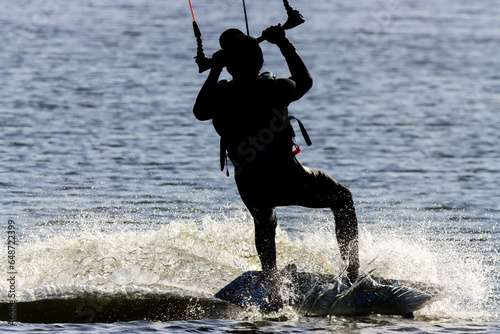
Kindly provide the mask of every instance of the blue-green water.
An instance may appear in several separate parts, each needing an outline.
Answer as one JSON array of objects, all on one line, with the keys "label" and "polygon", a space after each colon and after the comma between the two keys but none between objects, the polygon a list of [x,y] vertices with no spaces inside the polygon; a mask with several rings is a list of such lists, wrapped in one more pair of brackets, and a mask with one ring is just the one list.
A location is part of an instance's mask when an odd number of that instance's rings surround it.
[{"label": "blue-green water", "polygon": [[[242,272],[260,268],[253,242],[253,228],[232,180],[219,171],[218,138],[210,124],[196,121],[190,109],[207,73],[199,74],[193,60],[196,50],[188,1],[84,1],[52,0],[0,2],[0,106],[1,234],[6,245],[9,219],[16,223],[16,291],[21,298],[51,286],[86,285],[113,292],[125,289],[176,290],[211,295]],[[363,268],[387,277],[437,283],[445,287],[446,296],[416,314],[416,320],[387,317],[305,319],[286,309],[284,322],[267,320],[256,312],[237,319],[100,324],[0,325],[2,331],[182,332],[186,331],[281,332],[329,331],[351,333],[385,333],[406,331],[462,333],[467,332],[497,333],[500,329],[499,223],[500,219],[500,117],[496,111],[500,108],[500,5],[495,1],[309,1],[291,1],[307,21],[287,33],[306,62],[315,80],[313,89],[289,109],[305,123],[314,145],[308,148],[299,138],[303,151],[298,157],[303,164],[324,170],[352,189],[360,222],[360,249]],[[307,271],[336,272],[342,265],[333,233],[333,219],[328,211],[297,208],[279,208],[278,259],[280,267],[292,262]],[[244,17],[240,1],[192,1],[207,55],[217,51],[219,33],[232,26],[244,30]],[[287,20],[281,1],[247,1],[250,33],[257,36],[266,26]],[[264,43],[265,68],[281,76],[290,75],[277,47]],[[0,269],[7,280],[8,255],[5,247]],[[8,286],[1,284],[1,297],[6,300]]]}]

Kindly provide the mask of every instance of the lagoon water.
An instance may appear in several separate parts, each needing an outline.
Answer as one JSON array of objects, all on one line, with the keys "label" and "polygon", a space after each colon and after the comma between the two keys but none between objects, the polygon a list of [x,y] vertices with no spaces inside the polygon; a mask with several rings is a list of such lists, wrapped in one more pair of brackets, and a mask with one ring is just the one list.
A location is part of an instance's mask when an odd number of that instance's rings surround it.
[{"label": "lagoon water", "polygon": [[[114,1],[24,0],[0,4],[0,170],[2,243],[7,244],[8,220],[16,222],[16,291],[20,300],[51,289],[84,285],[110,292],[134,289],[153,291],[180,290],[209,296],[244,271],[260,269],[253,241],[253,227],[232,180],[219,171],[218,138],[209,122],[197,122],[190,110],[207,73],[199,74],[193,59],[196,47],[188,1]],[[239,318],[210,320],[179,319],[169,322],[142,321],[106,324],[0,324],[0,331],[25,332],[205,332],[261,333],[268,332],[300,332],[386,333],[407,331],[425,333],[498,333],[500,329],[500,114],[500,6],[496,0],[464,1],[363,0],[359,1],[297,1],[290,3],[303,14],[307,22],[287,33],[313,74],[315,87],[304,97],[290,106],[290,112],[304,121],[314,145],[309,147],[298,137],[302,150],[298,157],[303,164],[324,170],[352,189],[360,222],[360,250],[363,269],[381,276],[440,284],[446,292],[441,299],[417,313],[415,319],[376,316],[357,318],[303,318],[286,309],[279,315],[284,321],[271,320],[255,311]],[[295,263],[301,270],[336,273],[342,266],[333,232],[333,216],[327,211],[292,207],[279,209],[278,266]],[[229,27],[245,28],[241,1],[192,0],[208,57],[218,49],[218,36]],[[250,33],[257,36],[265,27],[287,20],[281,1],[247,0]],[[265,69],[284,77],[290,74],[277,48],[264,42]],[[1,276],[7,278],[7,250],[0,262]],[[0,284],[0,298],[7,299],[7,283]]]}]

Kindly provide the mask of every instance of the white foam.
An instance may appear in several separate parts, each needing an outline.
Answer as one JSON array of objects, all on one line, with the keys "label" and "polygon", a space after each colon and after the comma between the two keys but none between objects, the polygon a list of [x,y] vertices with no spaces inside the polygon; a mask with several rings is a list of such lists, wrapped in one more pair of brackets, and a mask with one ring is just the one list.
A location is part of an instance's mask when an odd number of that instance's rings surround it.
[{"label": "white foam", "polygon": [[[244,271],[260,269],[260,264],[254,245],[253,224],[246,214],[238,213],[233,216],[216,219],[210,216],[198,222],[172,221],[166,224],[123,228],[120,224],[109,224],[104,227],[98,224],[89,224],[82,230],[61,230],[49,237],[32,236],[19,246],[17,284],[20,297],[30,299],[36,289],[58,285],[53,293],[60,293],[60,285],[74,289],[79,286],[90,286],[101,291],[114,292],[130,287],[162,291],[181,290],[211,295]],[[488,282],[479,255],[467,253],[444,242],[430,241],[425,234],[393,229],[360,230],[360,251],[362,267],[365,271],[375,268],[375,275],[392,278],[439,284],[444,287],[445,297],[421,311],[421,315],[429,317],[463,317],[485,316],[483,310],[488,293]],[[295,263],[299,269],[313,272],[338,273],[343,266],[333,231],[318,230],[300,234],[294,239],[280,228],[277,233],[278,263],[281,268],[290,263]],[[5,299],[6,289],[0,289],[0,299]],[[54,295],[49,288],[43,288],[46,295]]]}]

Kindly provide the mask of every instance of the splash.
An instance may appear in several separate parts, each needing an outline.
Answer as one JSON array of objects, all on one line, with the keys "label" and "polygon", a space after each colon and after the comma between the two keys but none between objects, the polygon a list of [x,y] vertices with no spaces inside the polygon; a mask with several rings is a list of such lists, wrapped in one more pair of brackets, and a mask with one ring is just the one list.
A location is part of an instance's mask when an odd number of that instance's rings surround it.
[{"label": "splash", "polygon": [[[492,294],[491,288],[492,284],[485,266],[482,253],[472,245],[464,246],[465,242],[453,242],[448,232],[444,230],[439,231],[439,237],[427,229],[397,227],[393,226],[389,229],[383,229],[382,233],[374,231],[363,231],[361,241],[361,256],[365,261],[366,268],[375,268],[375,275],[417,282],[433,283],[441,287],[443,291],[443,297],[417,313],[420,317],[431,319],[453,318],[462,319],[486,319],[493,316],[493,310],[488,310],[487,301]],[[457,238],[457,234],[453,232],[453,238]]]},{"label": "splash", "polygon": [[[254,245],[253,227],[248,216],[240,212],[231,217],[218,217],[208,216],[198,221],[173,220],[167,223],[130,226],[118,223],[110,224],[88,223],[82,229],[72,229],[62,226],[51,237],[32,235],[19,246],[18,271],[19,291],[25,291],[24,298],[33,298],[33,291],[61,292],[61,286],[86,287],[112,293],[132,289],[144,289],[148,291],[180,291],[200,293],[210,296],[245,271],[260,270],[260,263]],[[374,275],[390,278],[437,284],[443,287],[445,292],[443,298],[419,312],[419,316],[427,318],[467,318],[488,317],[484,305],[489,293],[489,282],[479,253],[464,253],[464,249],[457,249],[453,244],[434,240],[424,233],[410,232],[396,228],[365,230],[360,230],[360,253],[363,271],[375,270]],[[338,273],[343,267],[333,232],[322,229],[301,233],[295,238],[280,228],[277,233],[278,264],[281,268],[293,262],[299,270],[323,273]],[[5,289],[1,289],[0,298],[5,299]]]}]

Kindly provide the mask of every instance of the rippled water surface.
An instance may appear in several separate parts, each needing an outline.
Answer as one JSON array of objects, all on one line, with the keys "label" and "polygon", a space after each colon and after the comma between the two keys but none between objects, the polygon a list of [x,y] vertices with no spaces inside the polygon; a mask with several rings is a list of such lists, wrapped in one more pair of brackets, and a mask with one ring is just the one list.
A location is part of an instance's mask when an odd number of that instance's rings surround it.
[{"label": "rippled water surface", "polygon": [[[7,245],[8,220],[16,221],[16,247],[17,292],[20,297],[51,286],[89,285],[107,291],[135,288],[157,291],[181,290],[211,295],[243,271],[260,268],[253,242],[253,227],[231,179],[219,171],[218,138],[209,122],[197,122],[191,108],[207,73],[199,74],[193,59],[196,47],[188,1],[114,1],[24,0],[0,4],[0,171],[2,238]],[[287,32],[315,78],[313,90],[289,109],[305,123],[314,145],[308,148],[300,137],[302,152],[298,157],[303,164],[324,170],[352,189],[360,222],[360,249],[363,268],[382,276],[441,284],[446,296],[417,313],[415,320],[376,316],[361,318],[303,318],[288,310],[270,319],[256,312],[234,319],[158,322],[143,321],[107,324],[0,324],[0,331],[128,332],[306,332],[383,333],[400,332],[497,333],[500,329],[500,234],[500,107],[500,7],[498,1],[408,1],[290,1],[305,16],[306,23]],[[279,208],[278,266],[294,262],[303,270],[335,273],[342,267],[333,233],[333,216],[324,210]],[[208,57],[218,49],[218,37],[227,27],[245,28],[241,1],[192,0]],[[282,1],[246,1],[251,35],[258,35],[266,26],[287,20]],[[277,47],[264,42],[265,68],[281,76],[290,75]],[[5,250],[0,271],[7,277],[7,254]],[[0,295],[5,300],[8,287],[1,283]]]}]

